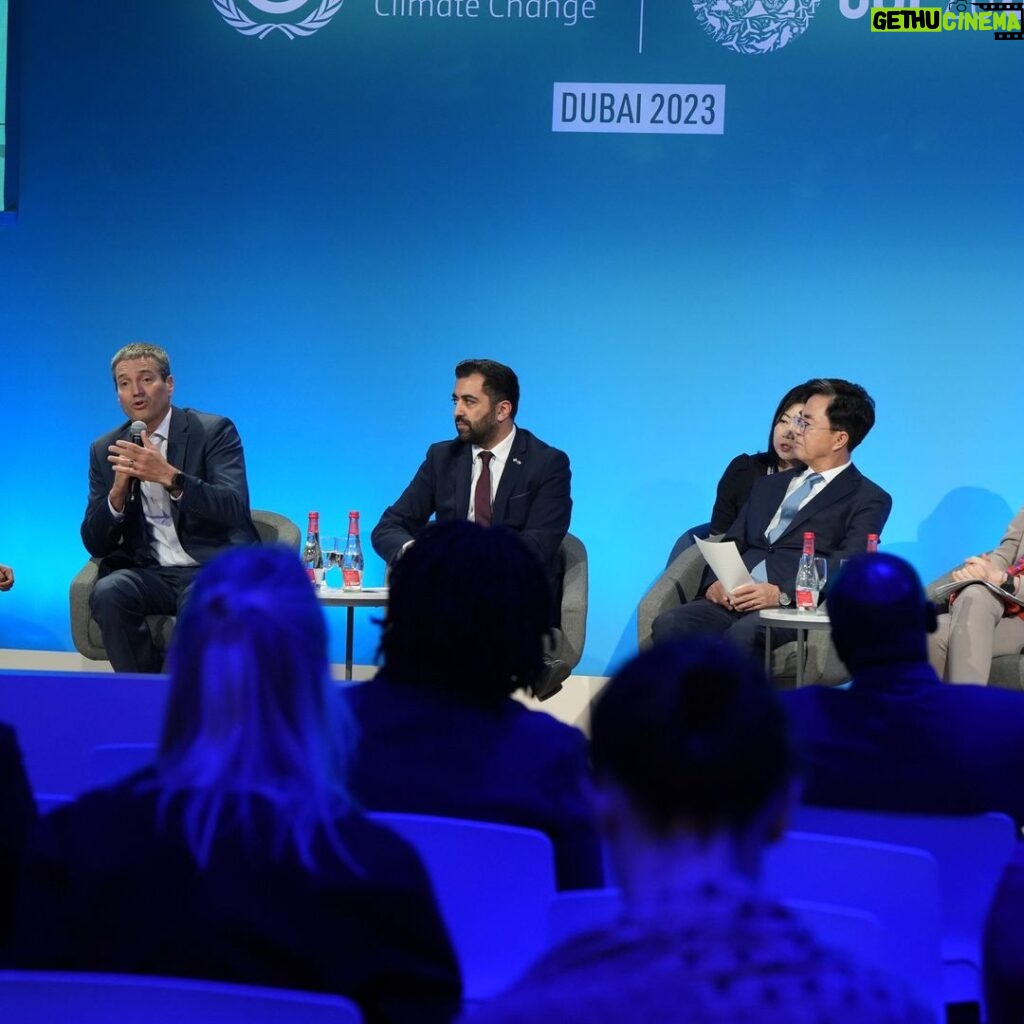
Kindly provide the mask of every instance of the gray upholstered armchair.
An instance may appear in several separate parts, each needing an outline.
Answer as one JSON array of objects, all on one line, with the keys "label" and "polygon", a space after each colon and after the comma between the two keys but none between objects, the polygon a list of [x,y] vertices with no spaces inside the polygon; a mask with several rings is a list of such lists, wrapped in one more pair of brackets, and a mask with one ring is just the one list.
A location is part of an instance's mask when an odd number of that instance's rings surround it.
[{"label": "gray upholstered armchair", "polygon": [[[991,685],[1009,689],[1024,690],[1024,652],[1016,654],[1010,654],[993,657],[988,683]],[[926,592],[928,599],[934,601],[940,614],[949,610],[948,597],[935,601],[934,592],[943,585],[952,581],[952,572],[949,571],[927,585]]]},{"label": "gray upholstered armchair", "polygon": [[562,659],[571,670],[580,662],[585,642],[588,605],[588,562],[586,549],[582,542],[572,534],[567,534],[560,547],[559,553],[562,569],[562,591],[560,609],[560,627],[554,631],[553,657]]},{"label": "gray upholstered armchair", "polygon": [[[76,575],[70,584],[70,612],[72,639],[77,650],[85,657],[92,660],[106,660],[107,656],[98,625],[92,617],[89,605],[90,594],[98,576],[99,558],[90,558]],[[283,544],[298,551],[301,536],[298,526],[285,516],[270,511],[254,510],[250,514],[263,544]],[[174,616],[155,615],[148,617],[147,621],[157,647],[165,651],[168,647],[175,620]]]},{"label": "gray upholstered armchair", "polygon": [[[672,560],[666,569],[641,600],[638,611],[637,623],[639,649],[644,650],[652,644],[652,622],[662,612],[697,598],[706,563],[696,546],[686,548]],[[806,662],[804,668],[804,684],[836,685],[848,679],[850,675],[836,653],[828,631],[809,631],[806,646]],[[795,685],[797,661],[797,646],[794,641],[776,648],[772,655],[771,672],[774,679],[784,687]]]}]

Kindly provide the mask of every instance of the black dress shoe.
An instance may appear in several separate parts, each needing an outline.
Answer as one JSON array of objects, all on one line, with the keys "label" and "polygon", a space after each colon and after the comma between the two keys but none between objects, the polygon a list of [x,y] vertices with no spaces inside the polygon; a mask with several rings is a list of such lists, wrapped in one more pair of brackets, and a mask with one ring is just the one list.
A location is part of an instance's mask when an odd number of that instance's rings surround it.
[{"label": "black dress shoe", "polygon": [[540,701],[544,701],[552,697],[561,691],[563,682],[570,677],[571,671],[565,660],[555,658],[545,658],[543,668],[531,686],[534,697]]}]

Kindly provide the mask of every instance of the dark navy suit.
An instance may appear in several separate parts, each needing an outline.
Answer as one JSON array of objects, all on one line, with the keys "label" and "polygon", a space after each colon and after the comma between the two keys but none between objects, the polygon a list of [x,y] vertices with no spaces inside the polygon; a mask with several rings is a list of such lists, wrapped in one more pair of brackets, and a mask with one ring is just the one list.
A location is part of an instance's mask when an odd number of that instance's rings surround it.
[{"label": "dark navy suit", "polygon": [[[880,534],[891,509],[891,496],[859,472],[851,463],[798,510],[784,534],[771,543],[764,534],[784,498],[797,469],[756,479],[749,496],[723,540],[734,540],[748,569],[765,561],[766,578],[791,598],[805,530],[815,532],[815,554],[828,558],[830,579],[834,579],[842,560],[864,551],[868,533]],[[662,613],[654,622],[652,630],[655,641],[683,633],[728,633],[737,643],[754,648],[762,635],[758,612],[738,613],[701,598]],[[792,630],[772,629],[773,647],[793,638]],[[703,585],[705,590],[715,578],[708,570]]]},{"label": "dark navy suit", "polygon": [[[160,671],[163,656],[155,649],[144,616],[151,614],[177,614],[196,570],[191,567],[159,567],[149,547],[149,531],[140,500],[127,504],[124,519],[118,522],[109,509],[108,496],[114,482],[114,471],[107,459],[109,446],[119,439],[130,440],[130,423],[126,423],[95,441],[90,450],[89,498],[81,530],[82,541],[91,555],[101,558],[100,578],[92,595],[92,611],[101,628],[108,656],[116,671]],[[231,546],[259,543],[259,536],[251,521],[243,449],[238,433],[230,419],[174,406],[168,431],[166,459],[186,476],[180,500],[170,502],[176,533],[185,551],[201,565]]]},{"label": "dark navy suit", "polygon": [[[569,528],[572,505],[570,490],[571,473],[567,454],[542,442],[524,428],[518,428],[492,504],[492,524],[514,529],[543,562],[554,594],[559,593],[558,549]],[[409,540],[414,540],[433,515],[439,521],[468,518],[472,469],[472,444],[458,439],[431,444],[418,471],[399,499],[385,510],[371,535],[372,548],[389,564]]]}]

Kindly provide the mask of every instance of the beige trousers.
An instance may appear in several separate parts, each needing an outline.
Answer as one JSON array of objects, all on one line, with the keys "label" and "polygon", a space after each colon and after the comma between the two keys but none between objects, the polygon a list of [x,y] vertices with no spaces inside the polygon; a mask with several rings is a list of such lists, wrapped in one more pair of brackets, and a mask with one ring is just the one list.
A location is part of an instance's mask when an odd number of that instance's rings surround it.
[{"label": "beige trousers", "polygon": [[1024,619],[1003,617],[1004,604],[982,586],[969,586],[960,591],[950,613],[939,615],[937,631],[929,636],[929,660],[941,678],[949,682],[987,684],[993,656],[1015,654],[1024,649]]}]

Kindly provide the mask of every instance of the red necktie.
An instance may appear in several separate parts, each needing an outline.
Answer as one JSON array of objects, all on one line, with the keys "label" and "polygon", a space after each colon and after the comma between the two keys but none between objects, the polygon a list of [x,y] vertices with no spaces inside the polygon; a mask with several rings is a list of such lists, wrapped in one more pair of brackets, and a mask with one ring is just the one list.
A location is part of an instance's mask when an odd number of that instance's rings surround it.
[{"label": "red necktie", "polygon": [[474,521],[482,526],[490,526],[492,519],[491,496],[491,480],[489,468],[489,462],[494,453],[487,451],[482,451],[478,454],[481,461],[481,469],[474,492]]}]

